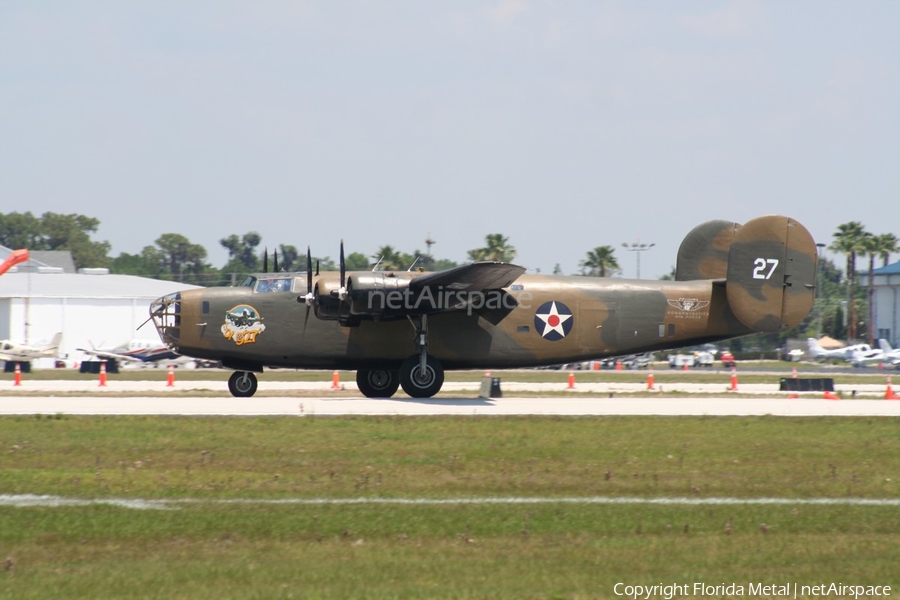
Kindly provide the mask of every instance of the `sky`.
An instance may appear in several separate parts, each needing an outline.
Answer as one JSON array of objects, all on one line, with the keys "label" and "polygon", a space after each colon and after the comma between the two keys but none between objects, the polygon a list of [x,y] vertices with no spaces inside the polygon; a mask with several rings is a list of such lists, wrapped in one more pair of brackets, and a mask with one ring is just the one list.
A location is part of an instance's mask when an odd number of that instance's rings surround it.
[{"label": "sky", "polygon": [[0,211],[80,213],[100,219],[96,240],[110,242],[113,254],[136,253],[164,233],[179,233],[208,248],[210,263],[220,268],[228,258],[219,240],[233,233],[260,232],[264,245],[289,244],[334,258],[343,237],[349,251],[371,254],[386,243],[410,254],[432,236],[434,256],[461,261],[491,233],[502,233],[518,251],[516,263],[548,274],[558,262],[564,273],[575,273],[588,250],[613,245],[625,277],[635,277],[637,254],[620,247],[624,242],[655,244],[640,255],[642,278],[656,278],[671,271],[680,242],[692,227],[711,219],[741,222],[775,212],[801,221],[817,241],[830,244],[837,225],[858,220],[872,233],[900,233],[900,3],[889,1],[600,1],[508,0],[436,2],[168,1],[0,1]]}]

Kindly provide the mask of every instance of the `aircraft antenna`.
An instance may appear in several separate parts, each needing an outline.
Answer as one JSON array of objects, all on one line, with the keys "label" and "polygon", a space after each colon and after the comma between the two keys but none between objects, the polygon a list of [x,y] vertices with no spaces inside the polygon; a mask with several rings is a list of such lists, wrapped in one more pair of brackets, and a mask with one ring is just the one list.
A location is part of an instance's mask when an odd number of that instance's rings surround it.
[{"label": "aircraft antenna", "polygon": [[372,270],[372,272],[375,272],[378,266],[382,261],[384,259],[384,255],[382,255],[377,262],[373,265]]},{"label": "aircraft antenna", "polygon": [[419,256],[416,257],[416,258],[407,270],[407,272],[410,272],[418,261],[419,261],[421,257]]}]

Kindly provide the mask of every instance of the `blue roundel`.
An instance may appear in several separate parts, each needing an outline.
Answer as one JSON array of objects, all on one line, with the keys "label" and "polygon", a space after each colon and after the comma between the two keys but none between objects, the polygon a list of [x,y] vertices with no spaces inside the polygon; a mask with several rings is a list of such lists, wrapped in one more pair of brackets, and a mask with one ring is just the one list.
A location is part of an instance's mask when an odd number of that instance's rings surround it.
[{"label": "blue roundel", "polygon": [[537,310],[534,317],[535,330],[545,339],[552,341],[557,341],[566,337],[572,330],[574,319],[572,312],[565,304],[555,301],[543,303]]}]

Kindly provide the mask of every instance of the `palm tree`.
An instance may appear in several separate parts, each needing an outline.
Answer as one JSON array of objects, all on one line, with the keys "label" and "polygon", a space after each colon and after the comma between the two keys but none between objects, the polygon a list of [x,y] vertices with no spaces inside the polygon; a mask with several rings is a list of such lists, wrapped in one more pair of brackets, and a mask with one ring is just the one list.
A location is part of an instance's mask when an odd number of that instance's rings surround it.
[{"label": "palm tree", "polygon": [[853,293],[855,285],[855,266],[857,255],[865,250],[863,239],[866,233],[861,223],[853,221],[838,226],[838,230],[832,235],[835,239],[829,249],[846,255],[847,259],[846,268],[846,278],[849,316],[848,323],[848,339],[856,339],[856,313]]},{"label": "palm tree", "polygon": [[900,252],[900,240],[892,232],[875,236],[877,240],[877,249],[876,251],[882,259],[883,262],[882,267],[887,266],[889,262],[890,255],[894,253]]},{"label": "palm tree", "polygon": [[404,262],[402,253],[401,253],[389,245],[384,245],[377,250],[371,257],[377,261],[381,260],[377,269],[384,271],[392,271],[404,269]]},{"label": "palm tree", "polygon": [[487,261],[510,262],[514,259],[517,253],[515,248],[510,244],[508,238],[498,233],[488,234],[485,239],[486,243],[486,247],[473,249],[468,252],[468,256],[471,261]]},{"label": "palm tree", "polygon": [[621,270],[614,253],[616,251],[609,245],[597,247],[586,253],[586,259],[580,261],[579,265],[582,269],[583,274],[590,276],[596,276],[605,277],[610,276]]}]

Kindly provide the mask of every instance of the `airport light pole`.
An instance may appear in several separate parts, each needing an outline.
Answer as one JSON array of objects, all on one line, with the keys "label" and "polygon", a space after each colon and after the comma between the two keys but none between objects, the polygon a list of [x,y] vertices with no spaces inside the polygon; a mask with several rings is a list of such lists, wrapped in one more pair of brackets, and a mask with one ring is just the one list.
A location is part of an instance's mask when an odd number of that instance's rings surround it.
[{"label": "airport light pole", "polygon": [[639,235],[636,243],[622,243],[622,246],[628,251],[636,252],[637,263],[637,270],[636,268],[637,279],[640,279],[640,257],[642,252],[650,250],[656,243],[641,243]]},{"label": "airport light pole", "polygon": [[822,334],[822,318],[821,295],[820,289],[822,284],[822,250],[825,248],[826,244],[822,243],[817,243],[817,279],[815,291],[816,299],[815,303],[817,310],[817,339],[821,338]]}]

